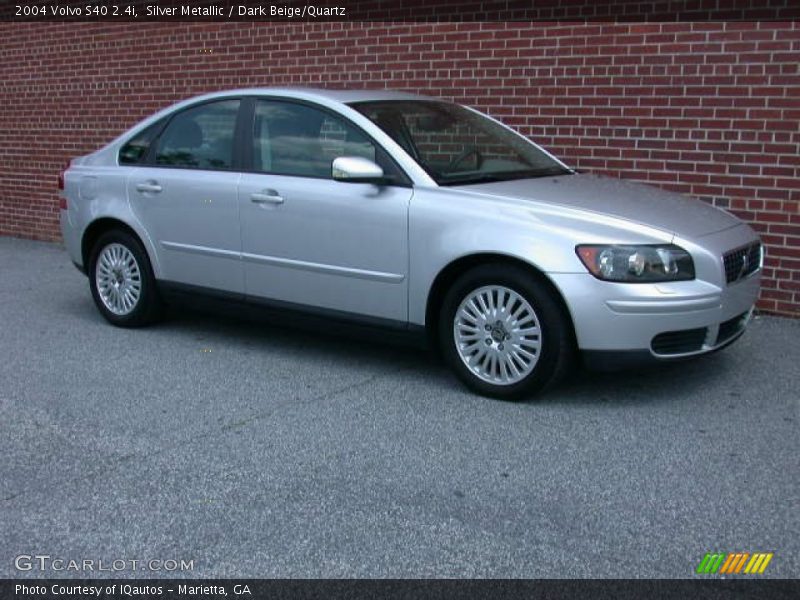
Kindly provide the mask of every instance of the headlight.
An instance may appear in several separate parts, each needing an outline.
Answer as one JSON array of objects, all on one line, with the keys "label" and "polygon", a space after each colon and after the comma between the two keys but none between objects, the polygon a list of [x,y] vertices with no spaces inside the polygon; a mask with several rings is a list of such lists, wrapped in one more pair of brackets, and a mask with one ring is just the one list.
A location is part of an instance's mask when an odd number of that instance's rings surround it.
[{"label": "headlight", "polygon": [[690,280],[696,278],[692,258],[686,251],[675,245],[580,245],[576,247],[576,254],[589,271],[597,278],[609,281],[634,283],[639,282],[656,282]]}]

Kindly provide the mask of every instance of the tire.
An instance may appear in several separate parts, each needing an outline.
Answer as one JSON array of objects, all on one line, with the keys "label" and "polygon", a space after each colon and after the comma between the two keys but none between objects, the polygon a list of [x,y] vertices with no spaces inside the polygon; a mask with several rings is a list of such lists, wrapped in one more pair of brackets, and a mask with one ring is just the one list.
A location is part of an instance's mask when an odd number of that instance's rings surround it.
[{"label": "tire", "polygon": [[88,274],[91,293],[97,308],[106,320],[116,326],[130,328],[144,326],[156,320],[161,314],[161,304],[149,259],[144,248],[139,240],[128,232],[120,230],[111,230],[101,235],[91,251]]},{"label": "tire", "polygon": [[533,271],[507,264],[486,264],[470,270],[457,279],[444,297],[439,318],[438,335],[443,357],[458,377],[472,390],[479,394],[503,400],[521,400],[532,396],[556,384],[573,364],[575,345],[570,318],[545,279]]}]

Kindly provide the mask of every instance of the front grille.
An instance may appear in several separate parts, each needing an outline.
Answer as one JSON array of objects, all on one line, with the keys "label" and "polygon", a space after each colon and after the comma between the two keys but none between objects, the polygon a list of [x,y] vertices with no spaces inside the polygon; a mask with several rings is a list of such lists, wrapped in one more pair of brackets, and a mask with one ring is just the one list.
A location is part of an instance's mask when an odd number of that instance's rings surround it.
[{"label": "front grille", "polygon": [[676,331],[661,333],[654,337],[651,343],[651,349],[656,354],[663,355],[680,354],[699,351],[701,350],[707,334],[707,328],[699,328],[688,330]]},{"label": "front grille", "polygon": [[715,346],[730,339],[742,331],[747,321],[748,311],[742,314],[720,324],[717,338]]},{"label": "front grille", "polygon": [[733,283],[750,275],[759,269],[761,261],[761,245],[758,241],[754,243],[725,253],[723,257],[726,281],[729,284]]}]

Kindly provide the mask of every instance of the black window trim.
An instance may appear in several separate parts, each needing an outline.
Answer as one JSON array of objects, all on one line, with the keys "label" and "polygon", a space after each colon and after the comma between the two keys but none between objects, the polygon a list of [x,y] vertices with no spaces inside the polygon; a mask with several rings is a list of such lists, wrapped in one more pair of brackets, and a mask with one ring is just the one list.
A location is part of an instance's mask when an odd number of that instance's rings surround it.
[{"label": "black window trim", "polygon": [[[315,109],[341,121],[350,126],[360,133],[375,146],[377,152],[382,153],[394,166],[401,179],[388,185],[396,187],[413,187],[413,182],[406,172],[390,153],[371,135],[360,126],[341,113],[313,101],[282,96],[260,95],[252,95],[243,98],[243,103],[240,109],[244,114],[243,120],[248,125],[242,133],[247,137],[249,131],[249,139],[241,146],[243,157],[243,173],[280,177],[292,177],[328,181],[335,181],[329,176],[296,175],[292,174],[268,172],[254,169],[253,157],[255,114],[255,106],[258,101],[281,102],[306,106]],[[351,183],[344,183],[344,185],[354,185]]]}]

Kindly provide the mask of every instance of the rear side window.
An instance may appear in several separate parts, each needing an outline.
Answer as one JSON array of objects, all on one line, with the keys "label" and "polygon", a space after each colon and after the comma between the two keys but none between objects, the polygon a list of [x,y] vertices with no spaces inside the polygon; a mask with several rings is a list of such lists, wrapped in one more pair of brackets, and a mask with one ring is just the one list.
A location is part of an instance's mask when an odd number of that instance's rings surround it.
[{"label": "rear side window", "polygon": [[204,169],[231,169],[233,161],[234,137],[240,100],[225,100],[205,104],[185,110],[173,117],[156,142],[155,161],[157,165]]},{"label": "rear side window", "polygon": [[131,165],[145,162],[151,143],[163,126],[165,121],[161,120],[147,128],[132,138],[120,149],[119,156],[119,164]]}]

